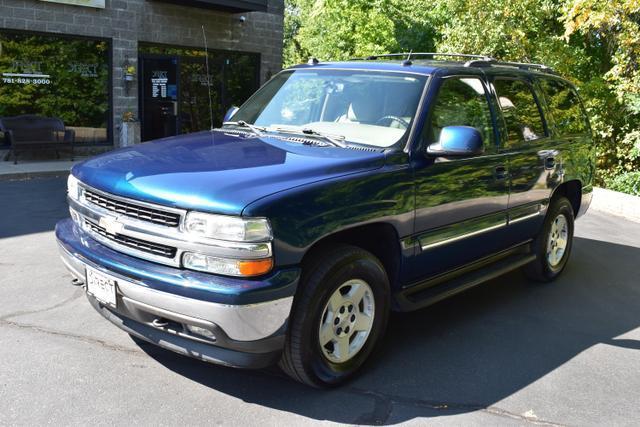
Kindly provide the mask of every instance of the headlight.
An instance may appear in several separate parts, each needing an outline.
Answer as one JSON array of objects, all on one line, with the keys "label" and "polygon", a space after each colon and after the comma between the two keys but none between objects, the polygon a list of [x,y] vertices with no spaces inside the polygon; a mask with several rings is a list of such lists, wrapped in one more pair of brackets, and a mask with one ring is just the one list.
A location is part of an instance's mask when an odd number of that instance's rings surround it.
[{"label": "headlight", "polygon": [[80,192],[79,194],[80,188],[78,184],[78,180],[71,174],[69,174],[67,182],[67,189],[69,197],[73,199],[74,200],[78,200],[79,198]]},{"label": "headlight", "polygon": [[234,276],[248,277],[261,275],[269,272],[273,267],[273,258],[268,258],[249,260],[241,260],[222,258],[196,253],[185,252],[183,255],[182,261],[185,268],[223,275]]},{"label": "headlight", "polygon": [[262,242],[271,240],[272,236],[268,220],[261,218],[245,218],[234,216],[219,215],[196,212],[189,212],[186,216],[184,224],[185,231],[191,234],[215,239],[238,242]]}]

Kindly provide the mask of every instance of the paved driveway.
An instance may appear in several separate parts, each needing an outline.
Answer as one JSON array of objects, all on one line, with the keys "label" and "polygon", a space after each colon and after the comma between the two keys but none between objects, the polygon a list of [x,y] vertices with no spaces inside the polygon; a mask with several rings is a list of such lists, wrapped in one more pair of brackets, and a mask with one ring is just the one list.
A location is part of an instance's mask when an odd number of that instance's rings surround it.
[{"label": "paved driveway", "polygon": [[63,179],[46,179],[0,183],[0,424],[206,424],[295,425],[328,421],[353,424],[497,424],[638,425],[640,390],[640,224],[592,212],[578,222],[573,257],[560,281],[542,286],[529,284],[518,271],[420,312],[394,316],[386,340],[386,350],[373,359],[361,377],[345,387],[330,391],[313,391],[287,379],[276,368],[258,372],[227,369],[187,359],[149,345],[137,343],[92,311],[80,290],[69,284],[70,278],[58,259],[52,231],[56,220],[67,216]]}]

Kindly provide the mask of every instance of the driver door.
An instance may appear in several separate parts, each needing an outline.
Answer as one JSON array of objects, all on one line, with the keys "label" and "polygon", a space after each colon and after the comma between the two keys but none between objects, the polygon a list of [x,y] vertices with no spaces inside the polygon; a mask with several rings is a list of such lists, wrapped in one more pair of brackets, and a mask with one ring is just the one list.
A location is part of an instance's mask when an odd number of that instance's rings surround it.
[{"label": "driver door", "polygon": [[[508,197],[508,176],[506,156],[497,152],[496,133],[490,106],[487,86],[483,80],[476,76],[450,76],[442,79],[423,131],[420,152],[416,154],[413,164],[416,183],[415,250],[414,262],[410,269],[413,280],[424,279],[455,268],[503,249],[501,243],[501,233],[506,233]],[[484,144],[484,153],[474,157],[436,158],[424,155],[427,145],[438,141],[441,130],[447,126],[470,126],[476,128],[482,136]]]}]

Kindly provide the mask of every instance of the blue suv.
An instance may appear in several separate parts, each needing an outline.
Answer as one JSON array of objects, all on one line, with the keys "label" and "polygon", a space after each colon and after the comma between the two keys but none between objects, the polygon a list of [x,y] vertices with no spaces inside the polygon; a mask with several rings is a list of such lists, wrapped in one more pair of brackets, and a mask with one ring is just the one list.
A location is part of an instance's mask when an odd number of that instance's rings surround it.
[{"label": "blue suv", "polygon": [[71,218],[60,222],[55,229],[62,258],[77,282],[85,285],[88,299],[98,312],[131,335],[188,356],[228,366],[258,368],[277,363],[296,380],[317,387],[336,385],[353,376],[381,342],[390,312],[419,309],[521,266],[530,279],[549,283],[565,269],[571,250],[575,219],[586,211],[591,201],[595,150],[588,121],[575,87],[543,65],[502,62],[481,55],[432,54],[386,55],[336,63],[310,62],[278,73],[241,107],[230,109],[221,128],[159,140],[94,157],[75,166],[67,182]]}]

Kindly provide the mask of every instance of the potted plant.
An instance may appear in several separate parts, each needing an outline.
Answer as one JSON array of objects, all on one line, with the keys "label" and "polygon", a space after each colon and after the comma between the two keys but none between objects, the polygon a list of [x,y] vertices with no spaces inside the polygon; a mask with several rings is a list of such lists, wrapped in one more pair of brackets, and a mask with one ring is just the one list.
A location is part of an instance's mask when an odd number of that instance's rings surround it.
[{"label": "potted plant", "polygon": [[135,113],[132,111],[125,111],[122,116],[122,122],[120,130],[120,146],[123,147],[133,146],[134,145],[140,143],[140,124],[136,117]]}]

